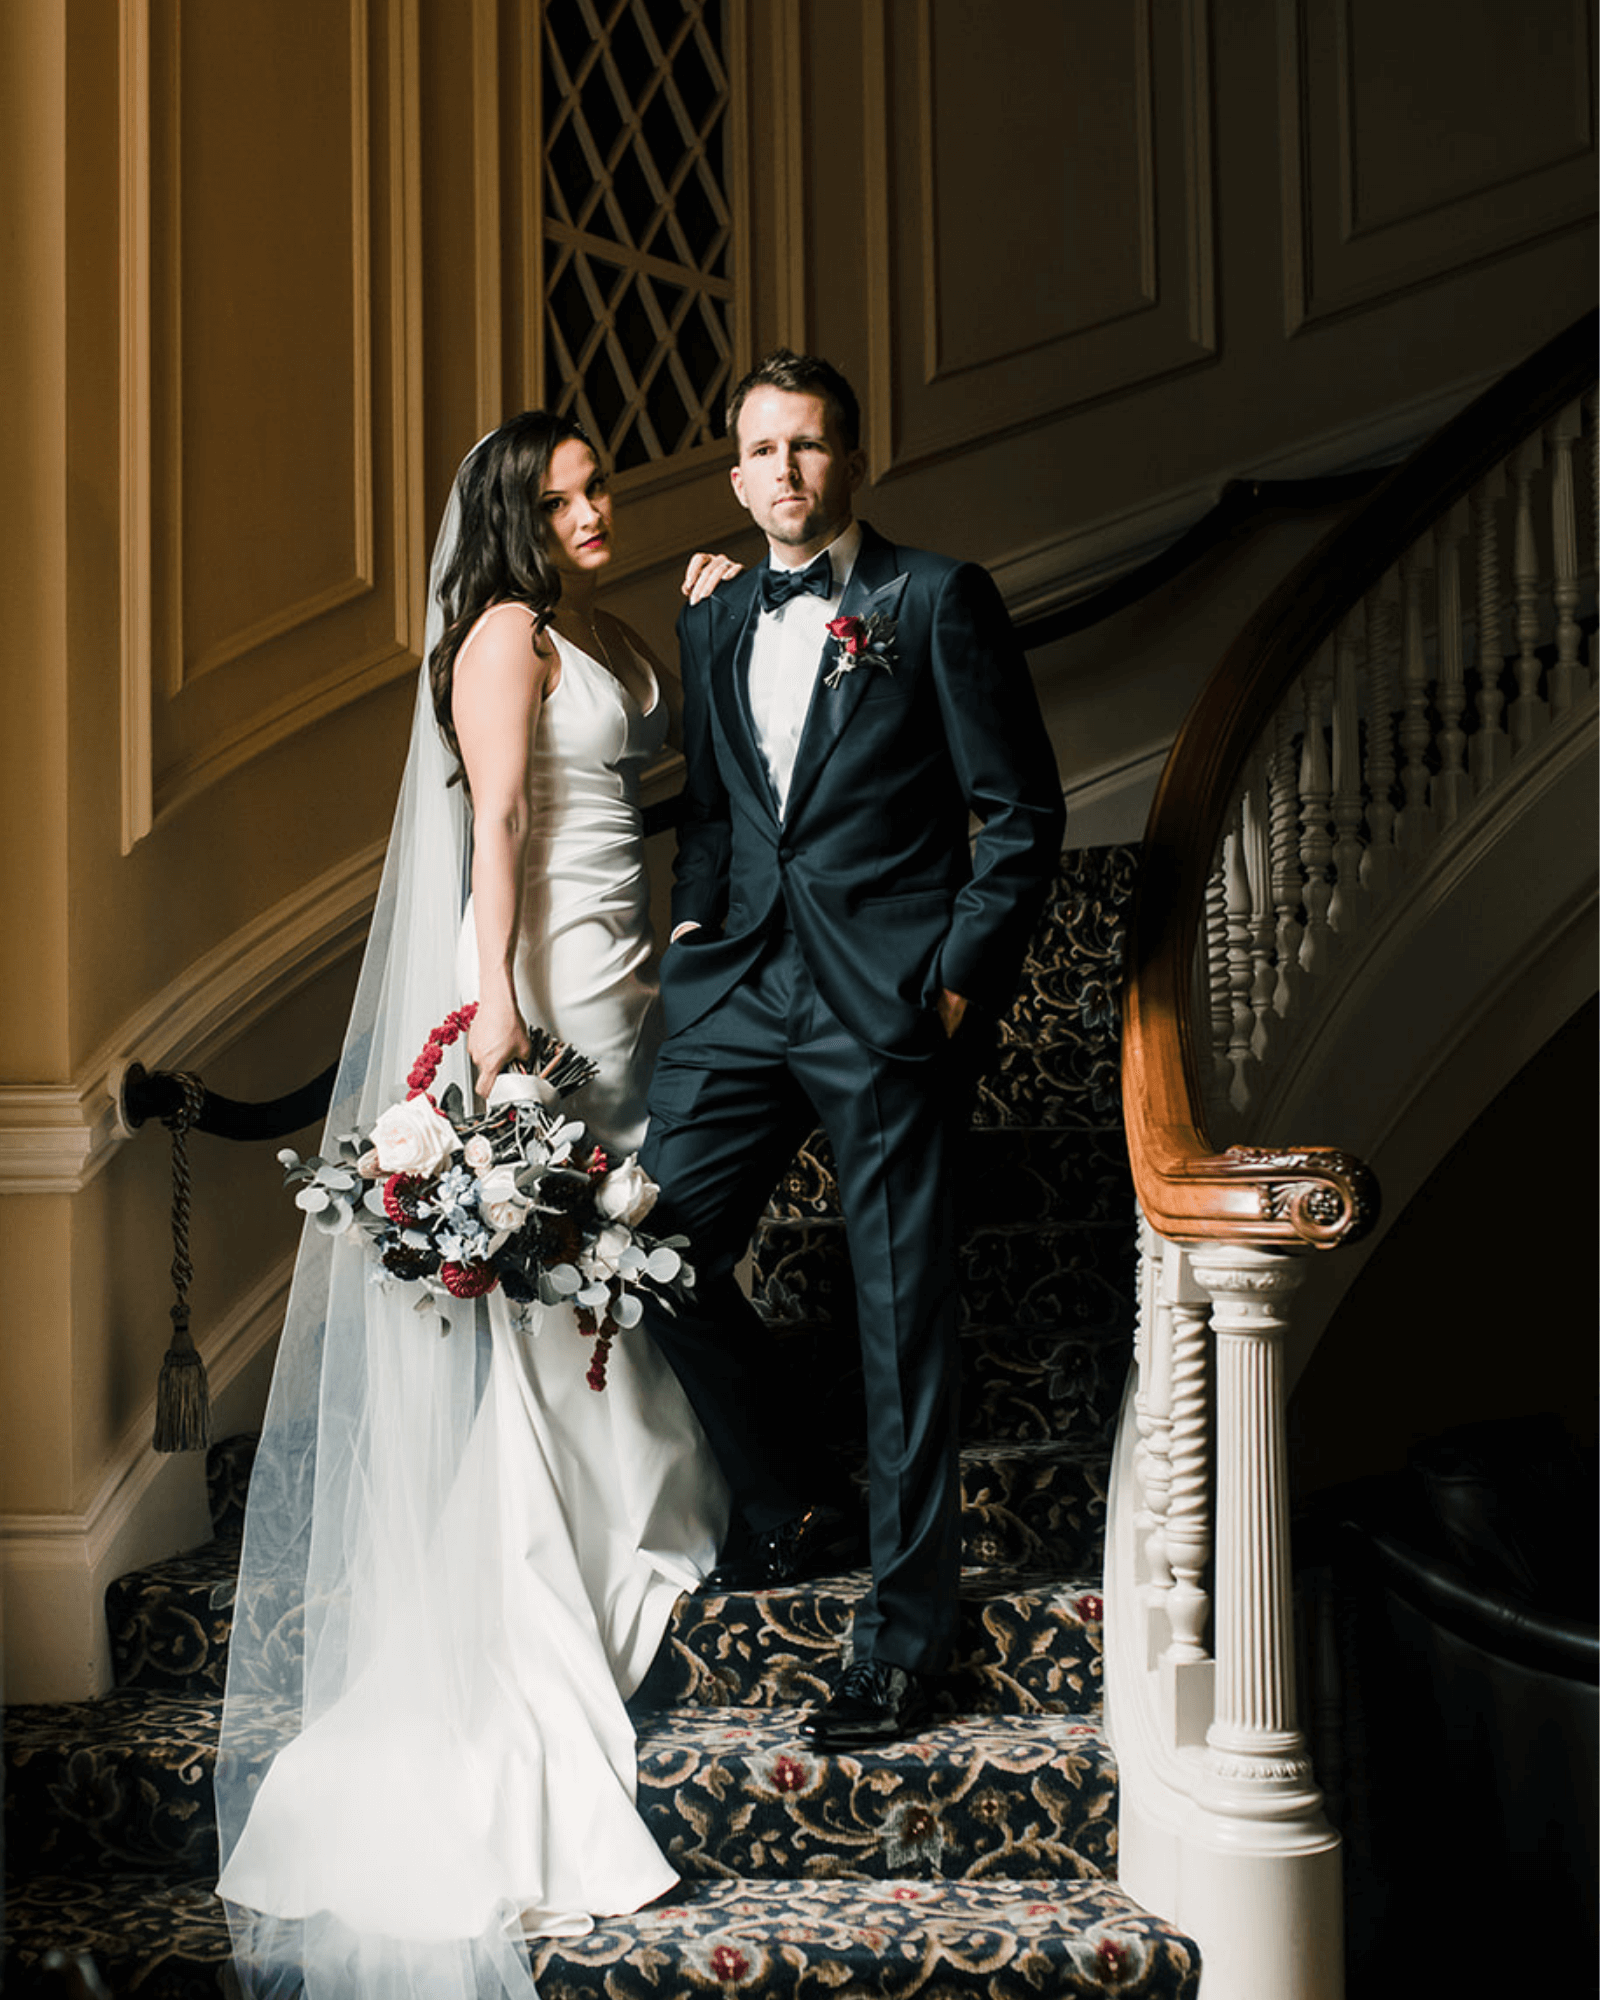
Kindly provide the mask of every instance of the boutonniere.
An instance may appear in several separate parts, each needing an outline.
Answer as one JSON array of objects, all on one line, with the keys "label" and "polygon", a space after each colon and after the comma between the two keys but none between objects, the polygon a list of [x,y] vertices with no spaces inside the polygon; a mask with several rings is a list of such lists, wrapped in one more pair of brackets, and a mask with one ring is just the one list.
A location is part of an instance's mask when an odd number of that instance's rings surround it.
[{"label": "boutonniere", "polygon": [[884,614],[871,612],[867,617],[849,616],[836,618],[828,622],[827,630],[836,648],[831,666],[823,678],[828,688],[837,687],[845,676],[860,666],[875,666],[893,674],[893,644],[896,632],[895,622]]}]

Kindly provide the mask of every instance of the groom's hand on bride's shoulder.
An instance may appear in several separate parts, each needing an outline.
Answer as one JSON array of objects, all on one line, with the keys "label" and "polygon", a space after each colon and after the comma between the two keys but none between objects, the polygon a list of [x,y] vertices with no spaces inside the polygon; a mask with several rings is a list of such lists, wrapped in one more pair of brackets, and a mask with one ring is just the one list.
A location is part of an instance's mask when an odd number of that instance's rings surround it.
[{"label": "groom's hand on bride's shoulder", "polygon": [[692,605],[708,596],[722,583],[740,574],[745,566],[722,553],[697,552],[689,558],[682,584],[682,593]]}]

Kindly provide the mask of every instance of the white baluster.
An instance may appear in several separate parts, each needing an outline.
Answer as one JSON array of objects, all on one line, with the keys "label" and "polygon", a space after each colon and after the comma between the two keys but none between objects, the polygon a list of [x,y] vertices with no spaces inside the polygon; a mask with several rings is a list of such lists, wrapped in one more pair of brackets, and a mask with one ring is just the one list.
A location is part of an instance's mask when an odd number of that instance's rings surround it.
[{"label": "white baluster", "polygon": [[1462,598],[1460,574],[1460,545],[1469,527],[1469,509],[1464,501],[1453,506],[1435,527],[1438,618],[1438,674],[1434,701],[1440,718],[1439,745],[1440,769],[1431,782],[1429,796],[1436,827],[1441,831],[1451,825],[1470,803],[1471,789],[1464,759],[1466,737],[1459,724],[1466,705]]},{"label": "white baluster", "polygon": [[1341,940],[1349,941],[1361,928],[1367,897],[1361,881],[1364,855],[1361,833],[1363,818],[1359,724],[1360,664],[1364,619],[1361,607],[1355,607],[1341,622],[1336,636],[1332,723],[1332,756],[1333,890],[1329,905],[1329,923]]},{"label": "white baluster", "polygon": [[1328,1823],[1297,1714],[1290,1566],[1284,1362],[1285,1302],[1301,1280],[1300,1266],[1292,1256],[1235,1245],[1209,1244],[1190,1253],[1195,1275],[1211,1297],[1217,1422],[1216,1549],[1213,1584],[1214,1710],[1194,1800],[1202,1834],[1185,1853],[1183,1908],[1220,1915],[1204,1932],[1205,1976],[1221,1994],[1267,2000],[1291,1993],[1328,2000],[1341,1992],[1340,1843]]},{"label": "white baluster", "polygon": [[1428,801],[1429,776],[1425,756],[1432,736],[1427,712],[1428,682],[1423,609],[1423,577],[1426,558],[1431,551],[1431,537],[1425,534],[1401,557],[1399,565],[1402,622],[1400,664],[1401,715],[1398,740],[1403,759],[1400,775],[1404,798],[1397,826],[1397,849],[1410,865],[1429,847],[1434,829]]},{"label": "white baluster", "polygon": [[1582,634],[1575,615],[1579,601],[1577,516],[1572,447],[1581,434],[1582,407],[1575,402],[1560,413],[1549,429],[1553,451],[1551,489],[1553,569],[1552,595],[1556,614],[1556,660],[1549,675],[1549,706],[1553,721],[1571,711],[1582,671],[1579,655]]},{"label": "white baluster", "polygon": [[[1135,1419],[1139,1438],[1134,1461],[1144,1503],[1135,1512],[1135,1526],[1143,1552],[1142,1591],[1147,1607],[1158,1612],[1173,1579],[1165,1553],[1164,1531],[1170,1485],[1170,1351],[1163,1291],[1163,1264],[1172,1250],[1140,1214],[1139,1234],[1141,1249],[1138,1316],[1135,1341],[1138,1381],[1135,1397]],[[1158,1647],[1152,1638],[1152,1658]]]},{"label": "white baluster", "polygon": [[1360,878],[1374,905],[1381,904],[1388,892],[1395,855],[1395,809],[1392,797],[1395,777],[1394,696],[1395,625],[1393,608],[1386,591],[1387,580],[1368,594],[1364,605],[1367,639],[1367,682],[1366,789],[1369,838]]},{"label": "white baluster", "polygon": [[1329,927],[1328,912],[1332,896],[1331,779],[1323,718],[1331,677],[1329,649],[1321,648],[1302,677],[1305,717],[1299,776],[1300,810],[1300,846],[1306,926],[1300,952],[1300,967],[1313,978],[1331,970],[1336,958],[1337,940]]},{"label": "white baluster", "polygon": [[1253,1041],[1255,1019],[1251,1003],[1252,980],[1250,887],[1245,858],[1242,801],[1234,810],[1233,821],[1223,846],[1229,1018],[1227,1057],[1230,1070],[1229,1101],[1235,1112],[1244,1115],[1251,1103],[1255,1061]]},{"label": "white baluster", "polygon": [[1257,749],[1243,803],[1243,845],[1250,900],[1250,951],[1252,970],[1250,1001],[1254,1022],[1250,1046],[1258,1064],[1264,1068],[1275,1058],[1279,1021],[1273,1005],[1277,976],[1273,960],[1274,916],[1270,849],[1269,760]]},{"label": "white baluster", "polygon": [[1302,1281],[1302,1265],[1295,1256],[1233,1244],[1205,1244],[1190,1253],[1195,1276],[1211,1299],[1217,1402],[1217,1540],[1214,1584],[1216,1711],[1208,1736],[1207,1791],[1230,1799],[1314,1791],[1304,1739],[1297,1727],[1289,1551],[1289,1501],[1283,1348],[1289,1298]]},{"label": "white baluster", "polygon": [[1165,1539],[1172,1583],[1166,1602],[1171,1639],[1165,1658],[1174,1663],[1197,1663],[1209,1658],[1204,1641],[1211,1602],[1203,1581],[1212,1550],[1209,1303],[1193,1275],[1188,1254],[1171,1247],[1166,1291],[1169,1303],[1171,1362],[1171,1477]]},{"label": "white baluster", "polygon": [[1136,1440],[1133,1451],[1133,1467],[1139,1494],[1134,1516],[1141,1542],[1149,1524],[1144,1497],[1145,1486],[1144,1473],[1149,1428],[1147,1410],[1149,1373],[1148,1346],[1154,1262],[1160,1239],[1153,1233],[1141,1209],[1136,1212],[1139,1258],[1136,1277],[1136,1296],[1133,1338],[1133,1357],[1135,1373],[1134,1405]]},{"label": "white baluster", "polygon": [[1540,636],[1538,556],[1532,495],[1533,478],[1543,465],[1543,437],[1535,434],[1511,454],[1510,467],[1514,496],[1513,572],[1515,609],[1513,624],[1518,651],[1514,672],[1518,691],[1508,711],[1508,726],[1514,754],[1526,748],[1549,722],[1548,704],[1538,693],[1541,665],[1535,652]]},{"label": "white baluster", "polygon": [[1233,1073],[1228,1058],[1232,1021],[1227,952],[1226,845],[1206,883],[1205,907],[1207,955],[1207,985],[1211,1039],[1213,1108],[1228,1105]]},{"label": "white baluster", "polygon": [[1475,795],[1480,796],[1503,776],[1511,761],[1511,743],[1503,722],[1505,698],[1501,685],[1504,663],[1502,592],[1496,507],[1506,492],[1505,468],[1500,465],[1480,482],[1472,497],[1477,577],[1477,708],[1479,724],[1471,745],[1470,765]]},{"label": "white baluster", "polygon": [[1277,976],[1273,1005],[1279,1020],[1288,1020],[1298,1009],[1303,978],[1299,956],[1304,932],[1299,920],[1302,883],[1299,850],[1299,807],[1296,753],[1290,703],[1286,702],[1275,719],[1269,780],[1272,892],[1274,905]]}]

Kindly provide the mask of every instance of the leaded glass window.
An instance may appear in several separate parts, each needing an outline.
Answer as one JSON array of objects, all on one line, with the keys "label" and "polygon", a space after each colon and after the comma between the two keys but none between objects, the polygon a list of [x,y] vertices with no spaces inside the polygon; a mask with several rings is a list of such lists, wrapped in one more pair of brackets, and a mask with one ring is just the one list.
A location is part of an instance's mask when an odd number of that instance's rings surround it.
[{"label": "leaded glass window", "polygon": [[572,410],[619,471],[668,458],[713,437],[713,416],[729,387],[733,285],[729,174],[730,159],[727,0],[543,0],[543,67],[545,155],[544,285],[546,393],[563,412]]}]

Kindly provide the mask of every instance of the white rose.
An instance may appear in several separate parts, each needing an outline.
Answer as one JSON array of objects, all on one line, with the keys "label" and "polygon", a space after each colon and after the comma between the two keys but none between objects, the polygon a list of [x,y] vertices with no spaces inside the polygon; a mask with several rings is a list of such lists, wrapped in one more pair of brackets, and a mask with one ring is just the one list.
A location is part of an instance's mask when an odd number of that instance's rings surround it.
[{"label": "white rose", "polygon": [[478,1204],[480,1212],[496,1229],[510,1231],[520,1227],[531,1205],[529,1199],[516,1186],[514,1167],[503,1163],[482,1176],[478,1186]]},{"label": "white rose", "polygon": [[494,1164],[494,1155],[492,1142],[480,1132],[467,1141],[464,1148],[465,1164],[481,1177],[487,1174]]},{"label": "white rose", "polygon": [[619,1258],[632,1242],[631,1230],[621,1224],[613,1223],[602,1230],[594,1243],[589,1247],[582,1261],[585,1274],[597,1278],[608,1278],[617,1274]]},{"label": "white rose", "polygon": [[596,1209],[604,1217],[636,1228],[654,1208],[660,1189],[642,1170],[635,1155],[631,1155],[604,1177],[595,1193]]},{"label": "white rose", "polygon": [[377,1120],[371,1135],[381,1169],[387,1174],[400,1173],[427,1175],[438,1171],[461,1144],[453,1126],[420,1095],[390,1107]]}]

